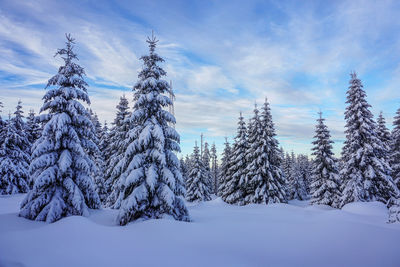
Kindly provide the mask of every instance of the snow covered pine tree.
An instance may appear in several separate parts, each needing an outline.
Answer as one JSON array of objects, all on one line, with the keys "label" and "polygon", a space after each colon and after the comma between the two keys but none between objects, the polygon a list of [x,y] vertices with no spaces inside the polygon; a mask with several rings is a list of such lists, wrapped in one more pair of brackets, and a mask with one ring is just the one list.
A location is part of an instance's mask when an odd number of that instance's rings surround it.
[{"label": "snow covered pine tree", "polygon": [[94,163],[86,152],[98,150],[94,141],[94,128],[86,109],[80,101],[91,104],[86,90],[87,84],[84,80],[85,70],[73,61],[78,57],[73,51],[74,40],[70,34],[66,34],[66,48],[59,49],[56,54],[61,56],[65,64],[59,68],[58,73],[49,80],[46,88],[56,86],[47,91],[43,98],[44,102],[40,112],[49,112],[40,116],[40,122],[44,123],[42,135],[35,143],[33,147],[32,160],[30,166],[31,175],[34,181],[33,189],[27,195],[21,205],[20,216],[33,220],[44,221],[51,223],[67,216],[76,215],[88,215],[88,208],[96,209],[100,207],[100,201],[91,174],[94,167]]},{"label": "snow covered pine tree", "polygon": [[211,200],[210,190],[207,179],[209,179],[209,176],[203,162],[200,157],[199,148],[196,143],[192,156],[192,160],[186,184],[187,191],[186,192],[186,200],[191,202],[198,201],[207,201]]},{"label": "snow covered pine tree", "polygon": [[19,100],[17,107],[17,111],[13,114],[17,115],[13,118],[10,118],[6,124],[4,131],[3,129],[4,140],[0,147],[0,195],[8,194],[25,193],[29,190],[28,181],[29,174],[28,173],[30,156],[28,152],[30,144],[24,130],[24,123],[22,120],[21,102]]},{"label": "snow covered pine tree", "polygon": [[220,170],[218,176],[218,190],[217,195],[221,197],[224,193],[226,189],[226,182],[230,174],[229,175],[229,170],[231,165],[230,161],[231,153],[231,148],[227,138],[225,138],[224,149],[222,156],[221,165]]},{"label": "snow covered pine tree", "polygon": [[245,180],[246,169],[247,163],[245,159],[246,153],[248,148],[247,135],[247,131],[245,122],[241,112],[240,113],[238,124],[237,133],[230,156],[231,159],[229,172],[231,175],[227,176],[225,180],[225,190],[221,194],[222,199],[226,202],[230,204],[244,204],[243,201],[245,185],[246,185]]},{"label": "snow covered pine tree", "polygon": [[342,195],[342,206],[350,202],[363,201],[380,201],[385,203],[392,197],[398,195],[398,190],[394,183],[390,174],[391,169],[388,163],[385,159],[384,145],[378,136],[377,131],[377,126],[369,109],[370,107],[366,100],[366,94],[360,79],[358,79],[356,74],[352,72],[349,89],[347,92],[347,105],[345,113],[346,125],[346,140],[344,146],[344,150],[342,154],[344,158],[344,167],[341,172],[341,176],[344,181]]},{"label": "snow covered pine tree", "polygon": [[312,149],[315,157],[313,164],[312,173],[311,193],[312,195],[311,204],[322,204],[331,206],[335,208],[339,208],[341,195],[339,181],[339,174],[335,158],[333,157],[332,146],[333,141],[330,140],[330,134],[328,129],[323,120],[321,111],[319,114],[319,119],[317,120],[315,140],[312,142],[314,146]]},{"label": "snow covered pine tree", "polygon": [[153,36],[147,40],[150,50],[149,55],[140,57],[144,64],[143,68],[139,75],[139,80],[134,87],[134,108],[131,118],[133,126],[129,133],[131,142],[128,147],[124,157],[125,168],[121,178],[124,183],[124,188],[120,195],[121,200],[121,207],[117,219],[120,225],[125,225],[130,222],[141,218],[144,219],[161,218],[166,215],[170,215],[177,220],[186,221],[190,220],[189,214],[185,204],[183,196],[185,191],[179,166],[179,161],[175,153],[180,151],[179,143],[180,139],[179,135],[174,128],[167,125],[176,123],[174,116],[165,109],[173,103],[167,95],[171,90],[168,82],[160,78],[167,74],[157,63],[165,61],[155,53],[156,44],[158,40]]},{"label": "snow covered pine tree", "polygon": [[117,110],[116,116],[114,120],[113,125],[108,135],[108,146],[104,149],[105,161],[105,186],[108,196],[105,202],[105,206],[116,209],[120,208],[121,202],[121,198],[118,197],[124,185],[120,178],[123,171],[123,160],[125,151],[126,151],[129,139],[128,134],[131,124],[129,118],[131,114],[129,111],[129,103],[124,94],[120,99],[120,103],[116,106]]},{"label": "snow covered pine tree", "polygon": [[392,138],[390,145],[390,164],[392,168],[392,174],[394,181],[398,188],[399,190],[400,188],[400,108],[396,111],[396,115],[394,118],[393,125],[394,127],[391,134]]}]

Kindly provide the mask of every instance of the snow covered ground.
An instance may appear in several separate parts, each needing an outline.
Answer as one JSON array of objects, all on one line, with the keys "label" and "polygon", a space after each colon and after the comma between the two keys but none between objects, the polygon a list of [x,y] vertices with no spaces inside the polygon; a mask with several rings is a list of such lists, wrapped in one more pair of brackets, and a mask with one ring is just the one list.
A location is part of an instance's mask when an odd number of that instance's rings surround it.
[{"label": "snow covered ground", "polygon": [[90,217],[69,217],[52,224],[31,221],[17,216],[18,208],[23,195],[0,196],[0,266],[35,266],[39,267],[86,266],[186,266],[309,266],[400,266],[400,224],[386,224],[387,210],[383,204],[375,202],[369,203],[354,203],[347,205],[341,210],[336,210],[323,206],[313,207],[304,202],[296,201],[289,204],[261,205],[252,205],[240,207],[225,204],[220,199],[198,204],[188,204],[193,221],[192,223],[178,222],[171,219],[141,221],[122,227],[115,224],[116,211],[107,209],[98,211],[92,211]]}]

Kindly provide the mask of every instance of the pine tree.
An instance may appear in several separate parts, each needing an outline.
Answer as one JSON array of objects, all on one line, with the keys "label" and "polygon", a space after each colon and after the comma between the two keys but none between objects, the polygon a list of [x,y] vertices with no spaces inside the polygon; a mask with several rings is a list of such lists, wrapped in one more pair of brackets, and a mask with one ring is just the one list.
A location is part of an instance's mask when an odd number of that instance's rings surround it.
[{"label": "pine tree", "polygon": [[26,126],[25,129],[29,142],[33,145],[34,142],[40,137],[42,129],[41,128],[36,117],[33,109],[32,108],[29,112],[26,122]]},{"label": "pine tree", "polygon": [[[16,107],[16,111],[14,113],[15,116],[12,118],[11,119],[17,132],[22,132],[20,133],[24,135],[24,139],[29,137],[26,136],[26,122],[25,124],[23,113],[24,113],[22,109],[22,103],[20,99]],[[22,143],[21,145],[22,145],[21,149],[26,153],[29,155],[30,155],[31,144],[27,138],[26,142]]]},{"label": "pine tree", "polygon": [[336,160],[332,151],[332,145],[333,141],[330,140],[330,134],[328,129],[324,122],[325,119],[322,118],[322,113],[319,113],[319,118],[317,121],[315,139],[312,143],[314,146],[312,150],[315,157],[313,165],[311,191],[312,195],[311,204],[322,204],[331,206],[335,208],[339,208],[341,195],[339,181],[339,172],[337,166]]},{"label": "pine tree", "polygon": [[182,156],[180,159],[180,169],[182,176],[183,183],[186,185],[186,183],[188,175],[188,169],[185,163],[185,161]]},{"label": "pine tree", "polygon": [[155,53],[155,49],[157,41],[154,36],[148,39],[150,54],[140,58],[144,63],[143,68],[138,77],[139,81],[134,85],[134,110],[131,117],[133,127],[129,132],[129,145],[124,156],[124,171],[120,178],[123,183],[123,189],[120,195],[121,201],[121,206],[118,217],[121,226],[140,218],[148,219],[155,218],[160,218],[166,215],[173,216],[176,220],[189,221],[190,217],[183,198],[185,191],[179,167],[179,161],[175,153],[180,151],[179,143],[180,139],[179,135],[171,125],[176,123],[174,116],[165,109],[173,103],[167,95],[172,92],[169,83],[161,78],[167,74],[157,63],[165,61]]},{"label": "pine tree", "polygon": [[202,156],[203,165],[204,165],[206,171],[207,181],[207,185],[209,188],[209,192],[212,192],[213,190],[213,180],[211,175],[210,162],[210,156],[211,158],[208,142],[205,142],[204,144],[204,148]]},{"label": "pine tree", "polygon": [[301,166],[293,151],[292,150],[291,157],[291,167],[290,172],[291,172],[290,176],[288,192],[289,196],[289,200],[297,199],[298,200],[304,200],[308,199],[306,184],[301,168]]},{"label": "pine tree", "polygon": [[266,203],[287,203],[286,192],[287,191],[286,186],[284,175],[282,169],[282,153],[279,148],[279,144],[277,140],[270,107],[266,98],[264,104],[262,108],[261,121],[265,143],[263,149],[267,154],[269,162],[265,166],[270,169],[267,177],[268,199]]},{"label": "pine tree", "polygon": [[237,135],[236,135],[232,150],[230,154],[230,167],[228,171],[230,175],[226,177],[225,182],[225,189],[222,193],[221,196],[224,201],[230,204],[243,204],[244,191],[245,187],[246,169],[247,163],[245,159],[248,147],[247,138],[247,131],[246,126],[241,112],[240,114],[238,124]]},{"label": "pine tree", "polygon": [[49,80],[46,88],[53,87],[47,91],[43,98],[44,102],[40,112],[48,112],[41,115],[39,120],[44,123],[42,135],[35,143],[32,149],[32,160],[30,166],[31,175],[34,181],[33,189],[27,195],[21,205],[20,216],[33,220],[44,221],[51,223],[67,216],[76,215],[88,215],[88,208],[96,209],[100,207],[100,201],[91,174],[95,165],[87,153],[97,150],[96,144],[92,141],[95,137],[93,125],[82,102],[91,104],[87,92],[87,84],[84,79],[85,74],[84,69],[74,62],[78,58],[73,51],[74,39],[67,33],[66,48],[59,49],[56,54],[61,56],[65,64],[59,68],[58,73]]},{"label": "pine tree", "polygon": [[377,126],[369,109],[370,107],[366,100],[366,94],[360,79],[359,80],[354,72],[351,76],[349,89],[347,92],[347,105],[345,113],[346,125],[346,137],[344,154],[345,164],[341,172],[344,182],[344,189],[342,193],[342,205],[352,202],[359,201],[380,201],[385,203],[393,196],[398,195],[398,190],[394,184],[391,175],[390,177],[391,169],[385,158],[384,146],[377,134]]},{"label": "pine tree", "polygon": [[385,160],[385,161],[391,163],[389,162],[390,158],[390,149],[391,139],[391,135],[387,127],[386,126],[386,122],[382,112],[380,112],[380,113],[377,120],[377,135],[380,140],[382,144],[382,156]]},{"label": "pine tree", "polygon": [[392,174],[394,182],[397,186],[399,190],[400,188],[400,108],[396,111],[396,115],[394,118],[393,124],[394,128],[393,128],[391,136],[392,138],[390,144],[390,163],[392,170]]},{"label": "pine tree", "polygon": [[3,195],[10,194],[25,193],[29,190],[28,181],[29,174],[28,173],[30,157],[25,148],[30,145],[24,131],[19,127],[21,127],[19,119],[10,118],[6,124],[6,126],[3,132],[4,136],[4,140],[0,147],[0,194]]},{"label": "pine tree", "polygon": [[229,176],[230,176],[229,172],[231,164],[231,148],[227,138],[225,138],[224,149],[222,156],[222,161],[219,173],[218,182],[218,190],[217,195],[221,197],[224,193],[226,189],[226,182]]},{"label": "pine tree", "polygon": [[123,188],[123,182],[120,178],[123,171],[123,158],[128,145],[128,133],[131,127],[129,107],[129,103],[124,94],[120,99],[119,103],[116,107],[117,109],[116,118],[114,119],[113,126],[110,131],[108,137],[108,146],[105,148],[104,155],[106,155],[105,162],[106,166],[105,175],[105,186],[108,197],[105,202],[106,206],[116,209],[120,208],[121,202],[119,196]]},{"label": "pine tree", "polygon": [[218,192],[218,186],[219,186],[218,182],[219,168],[218,163],[217,152],[215,143],[212,144],[210,152],[211,152],[210,157],[211,155],[211,175],[213,182],[213,192],[216,196]]},{"label": "pine tree", "polygon": [[105,200],[107,196],[107,191],[106,191],[104,175],[105,167],[103,155],[102,151],[100,149],[100,139],[102,135],[102,127],[97,115],[90,109],[88,111],[91,120],[94,127],[95,134],[95,138],[93,141],[99,149],[94,152],[94,154],[89,153],[90,157],[91,156],[96,168],[92,171],[92,177],[94,177],[94,181],[96,186],[96,192],[98,193],[101,203]]},{"label": "pine tree", "polygon": [[208,178],[206,167],[205,168],[204,163],[200,158],[199,149],[196,142],[196,144],[193,151],[191,168],[189,171],[188,177],[186,185],[186,200],[190,202],[201,201],[207,201],[211,200],[211,195],[210,189],[207,183]]}]

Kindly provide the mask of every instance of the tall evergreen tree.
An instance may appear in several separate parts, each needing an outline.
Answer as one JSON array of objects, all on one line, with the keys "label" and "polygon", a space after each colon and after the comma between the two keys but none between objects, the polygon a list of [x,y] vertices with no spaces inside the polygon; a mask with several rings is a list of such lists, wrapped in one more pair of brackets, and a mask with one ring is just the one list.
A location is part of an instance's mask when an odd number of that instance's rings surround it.
[{"label": "tall evergreen tree", "polygon": [[94,178],[97,194],[98,192],[99,197],[102,202],[106,199],[107,195],[105,184],[104,174],[105,168],[104,160],[102,151],[100,149],[100,139],[102,135],[102,127],[97,115],[97,114],[92,111],[92,109],[89,109],[88,112],[91,120],[94,127],[95,134],[95,138],[93,141],[99,149],[94,152],[94,154],[89,153],[92,159],[96,166],[91,174]]},{"label": "tall evergreen tree", "polygon": [[385,203],[393,196],[398,194],[398,190],[394,184],[390,175],[391,169],[385,158],[384,146],[377,134],[377,127],[370,110],[370,106],[366,100],[366,94],[360,79],[358,79],[355,73],[352,72],[349,89],[347,92],[347,105],[345,113],[346,125],[346,139],[343,153],[345,160],[341,175],[344,180],[344,186],[342,198],[342,205],[352,202],[359,201],[372,201],[377,200]]},{"label": "tall evergreen tree", "polygon": [[229,176],[230,176],[229,172],[231,164],[231,148],[227,138],[225,138],[224,149],[222,156],[222,160],[218,179],[218,190],[217,195],[220,196],[225,192],[226,188],[226,181],[227,181]]},{"label": "tall evergreen tree", "polygon": [[210,166],[210,158],[211,158],[208,141],[204,143],[204,148],[202,156],[203,165],[204,165],[206,172],[207,180],[206,178],[207,184],[207,185],[209,188],[209,192],[212,192],[213,187],[213,183]]},{"label": "tall evergreen tree", "polygon": [[392,170],[392,174],[394,182],[397,186],[399,190],[400,188],[400,108],[396,111],[396,115],[394,118],[393,125],[394,127],[391,134],[390,151],[390,163]]},{"label": "tall evergreen tree", "polygon": [[134,85],[134,110],[131,117],[133,127],[129,132],[129,145],[124,156],[124,172],[120,179],[124,182],[123,190],[120,195],[121,201],[121,206],[118,216],[119,224],[123,225],[140,218],[148,219],[155,218],[160,218],[166,215],[172,215],[176,220],[189,221],[190,217],[184,201],[184,186],[179,168],[179,161],[175,153],[180,151],[179,143],[180,139],[179,135],[171,125],[176,123],[174,116],[165,109],[173,103],[167,95],[172,92],[169,83],[161,78],[167,73],[157,64],[164,61],[155,51],[157,40],[153,36],[147,40],[150,50],[149,55],[140,57],[144,64],[143,68],[138,77],[139,81]]},{"label": "tall evergreen tree", "polygon": [[266,203],[287,203],[286,192],[287,190],[283,172],[282,171],[282,153],[279,148],[279,144],[276,138],[276,135],[270,107],[266,98],[264,104],[262,108],[261,119],[261,125],[264,130],[262,131],[263,137],[265,143],[263,148],[267,156],[268,163],[265,165],[268,169],[267,176],[267,182],[268,198]]},{"label": "tall evergreen tree", "polygon": [[129,107],[129,103],[124,94],[120,99],[120,103],[116,106],[117,112],[113,124],[108,136],[108,145],[104,150],[106,168],[105,173],[105,186],[108,196],[105,203],[106,206],[117,209],[120,208],[121,202],[119,196],[124,187],[123,182],[120,178],[122,174],[124,166],[123,158],[128,145],[128,134],[131,127]]},{"label": "tall evergreen tree", "polygon": [[313,144],[312,153],[315,157],[313,165],[311,191],[312,195],[311,204],[322,204],[331,206],[335,208],[339,208],[341,195],[339,181],[339,172],[337,166],[336,160],[332,151],[332,145],[333,141],[331,141],[329,131],[327,127],[324,123],[324,119],[322,117],[322,113],[319,113],[319,118],[317,122]]},{"label": "tall evergreen tree", "polygon": [[199,149],[196,142],[192,156],[192,161],[191,168],[189,171],[188,177],[186,185],[186,200],[190,202],[199,201],[206,201],[211,200],[211,194],[210,189],[207,183],[208,176],[206,168],[203,161],[200,157]]},{"label": "tall evergreen tree", "polygon": [[226,177],[225,184],[225,189],[222,193],[221,196],[224,201],[230,204],[243,204],[244,191],[245,187],[246,169],[247,163],[245,159],[248,147],[247,138],[247,131],[246,126],[241,112],[240,114],[238,124],[237,134],[233,146],[230,156],[230,166],[229,173],[230,175]]},{"label": "tall evergreen tree", "polygon": [[19,129],[21,125],[17,124],[21,122],[14,118],[10,118],[6,124],[6,126],[3,132],[4,136],[4,140],[0,147],[0,194],[4,195],[7,194],[26,193],[29,189],[28,182],[28,177],[29,161],[30,157],[25,148],[30,144],[23,130]]},{"label": "tall evergreen tree", "polygon": [[21,205],[20,215],[29,219],[50,222],[56,221],[66,216],[77,215],[87,215],[89,207],[95,209],[100,207],[100,201],[91,174],[95,165],[87,153],[97,150],[96,144],[92,141],[95,137],[94,128],[87,111],[81,102],[91,104],[87,92],[87,84],[84,79],[85,73],[83,68],[74,62],[78,57],[73,51],[74,39],[67,33],[66,48],[59,49],[56,54],[61,56],[65,63],[59,68],[58,73],[49,80],[46,88],[53,87],[46,92],[43,98],[44,102],[40,112],[48,112],[40,116],[40,121],[45,124],[41,137],[35,143],[32,150],[32,160],[30,166],[31,175],[34,181],[33,189],[28,193]]},{"label": "tall evergreen tree", "polygon": [[218,186],[219,186],[218,182],[218,178],[219,168],[218,163],[217,152],[215,143],[212,144],[210,152],[211,160],[211,174],[213,182],[213,190],[212,190],[215,195],[217,195],[218,191]]}]

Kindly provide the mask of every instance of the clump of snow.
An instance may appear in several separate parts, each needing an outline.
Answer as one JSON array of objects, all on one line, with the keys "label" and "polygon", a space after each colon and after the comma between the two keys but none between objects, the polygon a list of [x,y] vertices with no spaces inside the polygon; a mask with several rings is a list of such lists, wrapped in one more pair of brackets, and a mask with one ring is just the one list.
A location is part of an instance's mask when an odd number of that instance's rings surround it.
[{"label": "clump of snow", "polygon": [[18,217],[19,205],[24,195],[0,196],[0,266],[52,267],[75,266],[194,266],[329,266],[399,266],[400,256],[398,245],[400,238],[400,224],[387,224],[387,208],[379,202],[360,202],[344,205],[343,210],[329,209],[323,205],[309,206],[307,201],[292,201],[287,204],[280,203],[268,205],[262,204],[253,204],[245,206],[228,205],[218,198],[211,201],[199,203],[191,203],[187,205],[193,221],[189,222],[176,221],[170,218],[134,222],[122,227],[117,225],[115,219],[119,211],[114,209],[91,210],[89,217],[71,216],[50,224]]}]

